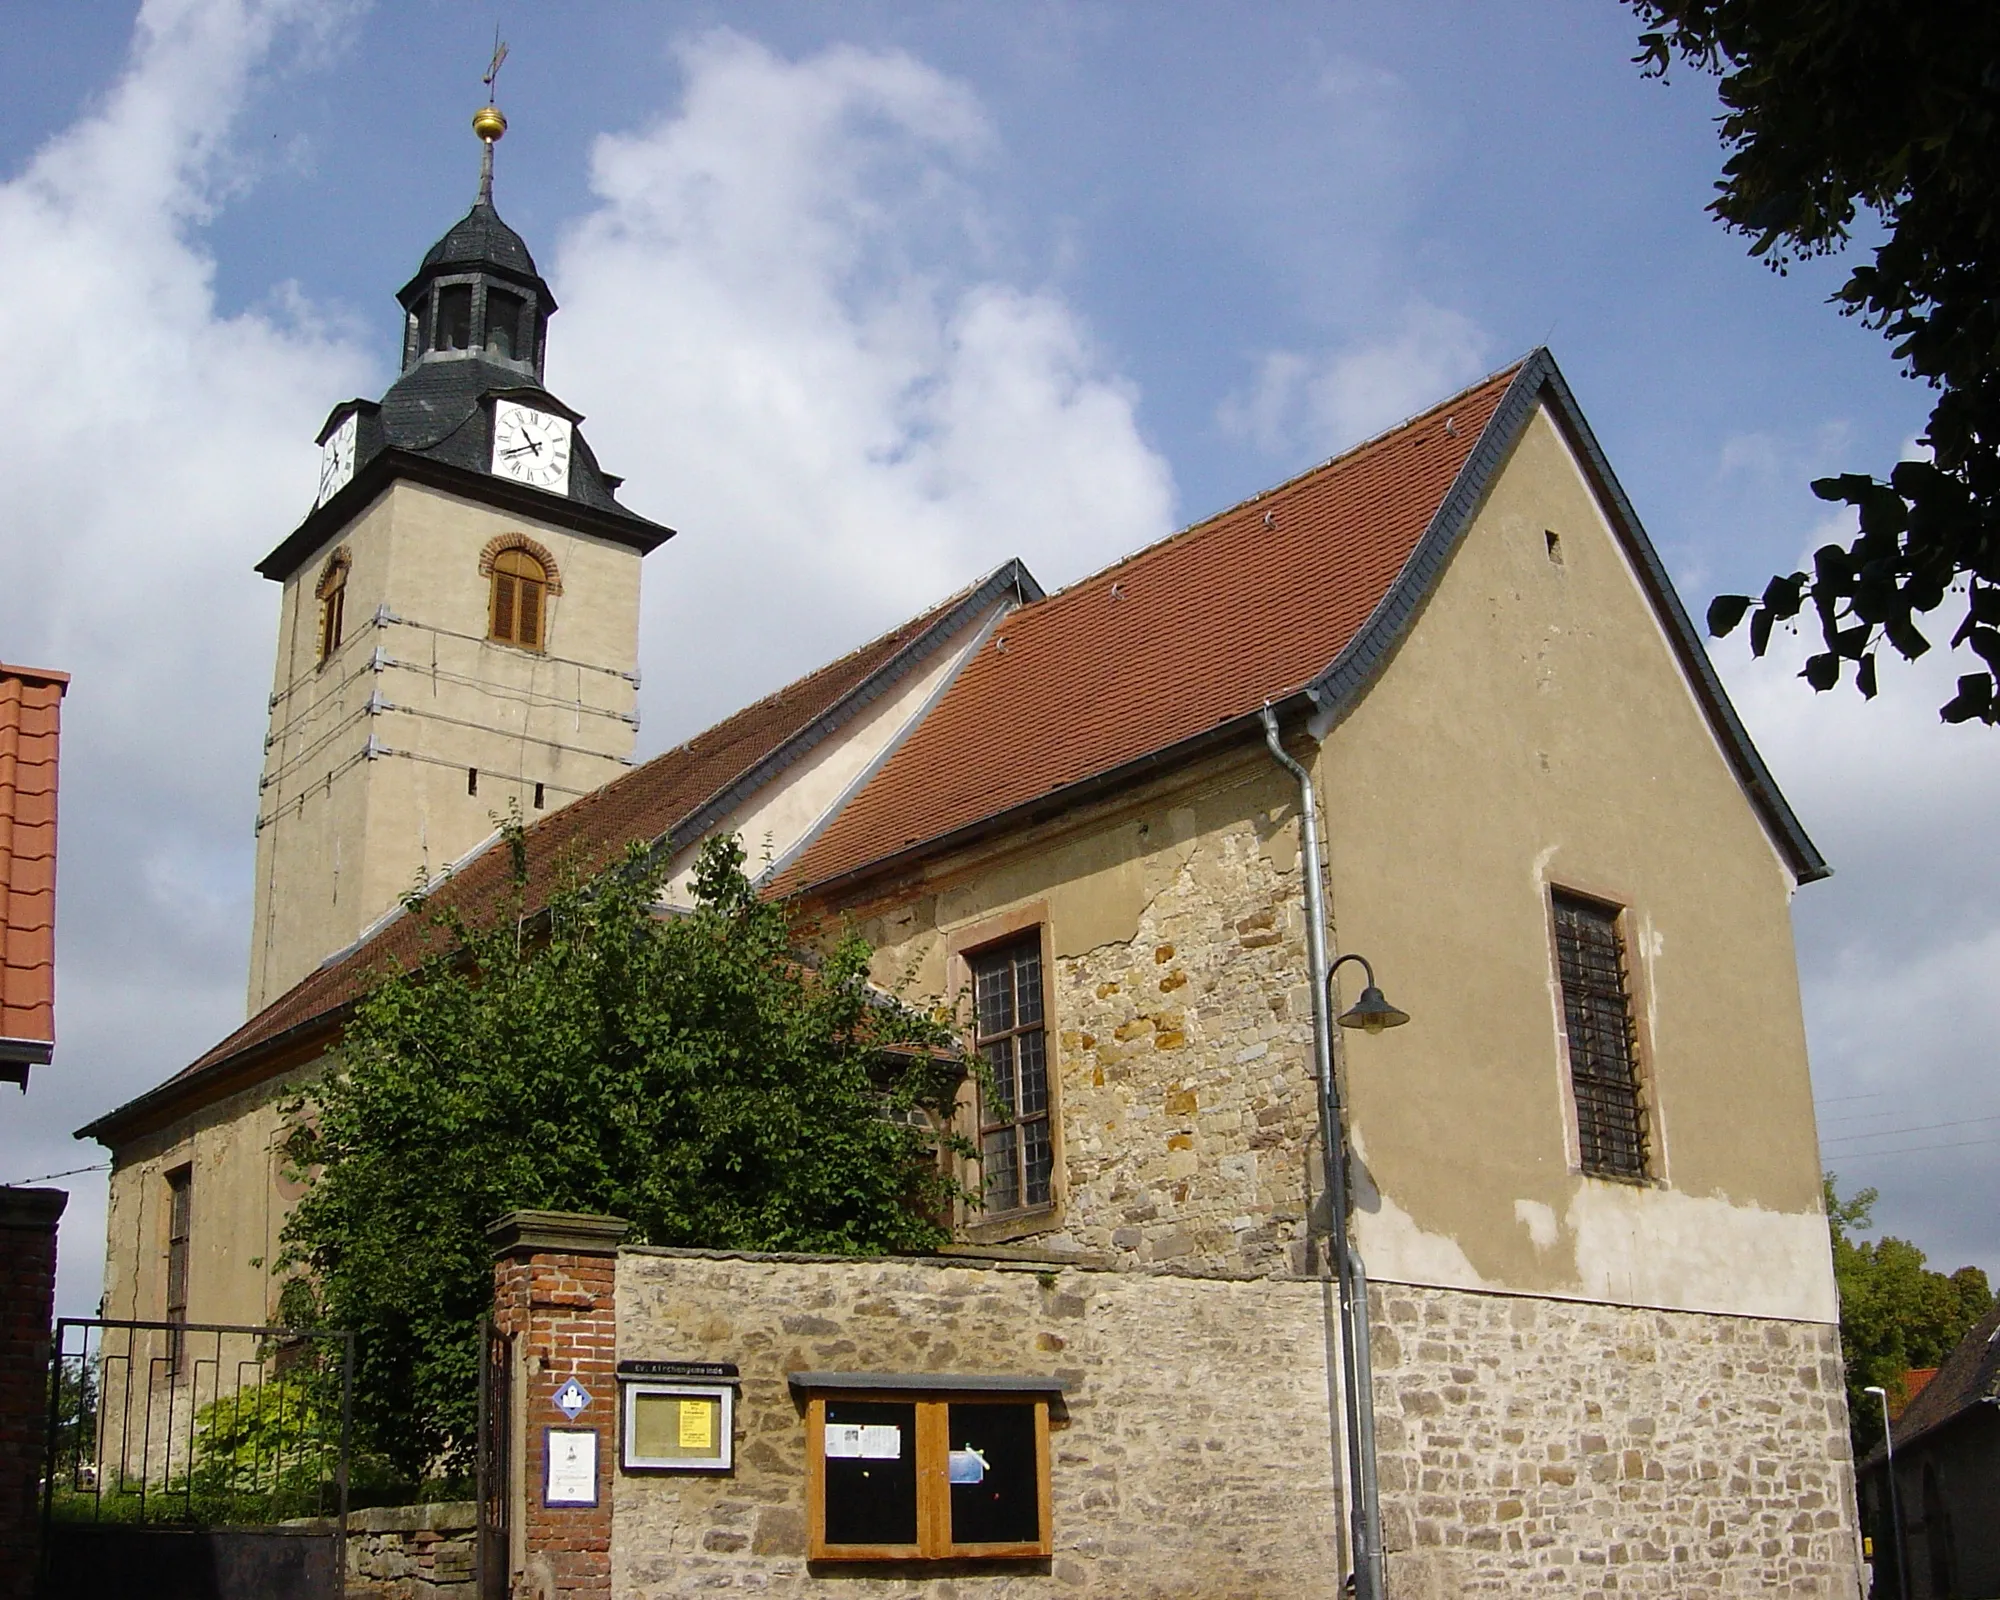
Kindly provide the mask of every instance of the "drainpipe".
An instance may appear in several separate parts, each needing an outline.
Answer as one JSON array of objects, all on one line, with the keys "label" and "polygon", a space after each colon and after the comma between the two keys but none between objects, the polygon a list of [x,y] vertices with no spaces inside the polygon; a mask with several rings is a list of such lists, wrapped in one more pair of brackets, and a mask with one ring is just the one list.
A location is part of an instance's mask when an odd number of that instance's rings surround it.
[{"label": "drainpipe", "polygon": [[1276,760],[1299,782],[1304,892],[1313,1008],[1315,1073],[1329,1215],[1329,1239],[1336,1266],[1339,1330],[1345,1381],[1343,1389],[1355,1600],[1385,1600],[1375,1463],[1372,1379],[1367,1318],[1365,1269],[1349,1242],[1347,1224],[1349,1212],[1347,1162],[1338,1086],[1333,1069],[1327,928],[1316,794],[1309,770],[1291,758],[1281,744],[1276,713],[1268,701],[1261,710],[1267,745]]}]

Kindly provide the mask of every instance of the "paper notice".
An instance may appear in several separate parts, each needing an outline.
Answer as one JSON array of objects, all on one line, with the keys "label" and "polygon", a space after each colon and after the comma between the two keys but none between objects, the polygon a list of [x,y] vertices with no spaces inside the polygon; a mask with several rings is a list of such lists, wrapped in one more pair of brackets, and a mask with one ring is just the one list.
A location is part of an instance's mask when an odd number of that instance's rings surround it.
[{"label": "paper notice", "polygon": [[593,1506],[597,1504],[597,1435],[595,1431],[550,1429],[547,1434],[545,1505]]},{"label": "paper notice", "polygon": [[842,1458],[897,1460],[901,1458],[901,1427],[894,1425],[830,1424],[825,1427],[824,1455],[829,1459]]},{"label": "paper notice", "polygon": [[828,1458],[857,1458],[862,1455],[861,1438],[864,1430],[860,1425],[846,1424],[828,1424],[825,1428],[824,1454]]},{"label": "paper notice", "polygon": [[865,1459],[897,1460],[901,1458],[901,1428],[896,1425],[870,1425],[861,1428],[859,1455]]},{"label": "paper notice", "polygon": [[708,1452],[714,1449],[714,1420],[716,1403],[706,1399],[682,1398],[679,1403],[678,1430],[678,1444],[681,1449]]},{"label": "paper notice", "polygon": [[954,1449],[949,1452],[948,1463],[948,1483],[956,1485],[976,1485],[983,1482],[987,1469],[987,1463],[983,1454],[977,1449],[968,1447],[964,1449]]}]

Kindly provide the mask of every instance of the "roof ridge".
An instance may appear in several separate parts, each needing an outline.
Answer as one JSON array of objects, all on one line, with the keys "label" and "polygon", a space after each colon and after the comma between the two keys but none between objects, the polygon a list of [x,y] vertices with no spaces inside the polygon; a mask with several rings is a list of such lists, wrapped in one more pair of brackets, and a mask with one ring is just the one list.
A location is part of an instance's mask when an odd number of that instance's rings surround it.
[{"label": "roof ridge", "polygon": [[1209,530],[1234,515],[1276,497],[1411,429],[1505,377],[1510,378],[1533,358],[1533,351],[1496,369],[1439,402],[1426,407],[1271,486],[1228,505],[1155,540],[1045,595],[1050,602],[1086,587],[1127,566]]}]

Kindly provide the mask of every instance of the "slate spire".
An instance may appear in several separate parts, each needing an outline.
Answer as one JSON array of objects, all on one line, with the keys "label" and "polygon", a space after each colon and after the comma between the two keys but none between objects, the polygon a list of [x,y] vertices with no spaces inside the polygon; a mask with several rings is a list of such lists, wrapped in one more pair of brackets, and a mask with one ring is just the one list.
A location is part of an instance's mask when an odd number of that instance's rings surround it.
[{"label": "slate spire", "polygon": [[493,203],[494,147],[508,128],[504,115],[490,102],[472,120],[482,146],[479,187],[473,208],[428,251],[416,275],[397,295],[406,315],[403,372],[433,361],[472,358],[498,365],[536,382],[543,374],[547,318],[557,305],[521,236],[501,219]]}]

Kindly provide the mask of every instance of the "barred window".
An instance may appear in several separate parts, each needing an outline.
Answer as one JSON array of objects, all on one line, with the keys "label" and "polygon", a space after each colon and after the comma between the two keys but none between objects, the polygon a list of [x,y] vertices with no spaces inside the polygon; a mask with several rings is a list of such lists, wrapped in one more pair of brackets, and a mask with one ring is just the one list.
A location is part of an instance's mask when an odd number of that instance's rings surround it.
[{"label": "barred window", "polygon": [[1582,1168],[1588,1174],[1625,1179],[1645,1177],[1647,1168],[1646,1127],[1639,1082],[1624,949],[1615,909],[1559,892],[1553,896],[1557,949]]},{"label": "barred window", "polygon": [[992,1089],[981,1093],[980,1141],[983,1187],[982,1212],[988,1218],[1051,1204],[1053,1163],[1040,938],[1038,930],[1020,939],[970,957],[975,996],[976,1046],[991,1070]]}]

